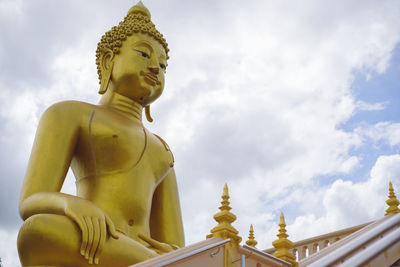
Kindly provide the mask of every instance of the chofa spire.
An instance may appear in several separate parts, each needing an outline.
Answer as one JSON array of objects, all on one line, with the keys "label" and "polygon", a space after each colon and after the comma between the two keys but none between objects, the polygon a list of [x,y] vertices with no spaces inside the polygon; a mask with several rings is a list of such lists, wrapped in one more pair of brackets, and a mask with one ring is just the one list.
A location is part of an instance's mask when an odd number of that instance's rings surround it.
[{"label": "chofa spire", "polygon": [[247,239],[246,244],[250,246],[255,248],[258,242],[255,239],[253,227],[252,223],[250,226],[248,241]]},{"label": "chofa spire", "polygon": [[214,219],[219,223],[211,230],[211,234],[207,235],[207,238],[215,237],[219,237],[224,239],[229,238],[235,243],[239,244],[241,240],[241,236],[238,236],[238,232],[231,224],[236,220],[236,216],[230,212],[231,208],[229,205],[230,204],[229,199],[229,194],[227,184],[225,184],[223,190],[221,206],[219,207],[220,211],[214,215]]},{"label": "chofa spire", "polygon": [[392,214],[395,214],[400,212],[400,209],[398,208],[399,202],[395,195],[393,187],[391,181],[389,183],[389,198],[386,202],[388,205],[389,206],[387,210],[386,211],[385,216]]},{"label": "chofa spire", "polygon": [[293,253],[289,251],[293,246],[293,242],[287,239],[288,235],[286,233],[286,225],[283,212],[282,212],[280,216],[279,228],[280,226],[279,233],[276,235],[280,238],[276,240],[271,244],[276,248],[276,251],[272,255],[277,257],[293,264],[293,266],[297,266],[296,257]]}]

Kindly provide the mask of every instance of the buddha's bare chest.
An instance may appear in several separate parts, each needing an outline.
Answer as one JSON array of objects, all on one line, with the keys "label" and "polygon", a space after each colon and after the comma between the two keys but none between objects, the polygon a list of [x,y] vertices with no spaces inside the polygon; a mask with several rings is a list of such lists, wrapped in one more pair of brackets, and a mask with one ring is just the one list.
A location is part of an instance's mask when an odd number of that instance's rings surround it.
[{"label": "buddha's bare chest", "polygon": [[169,170],[172,164],[172,155],[158,138],[145,129],[141,124],[113,112],[106,112],[101,110],[97,110],[92,113],[86,125],[83,125],[75,155],[74,172],[78,179],[93,176],[101,177],[125,173],[127,177],[153,179],[156,184],[162,179]]}]

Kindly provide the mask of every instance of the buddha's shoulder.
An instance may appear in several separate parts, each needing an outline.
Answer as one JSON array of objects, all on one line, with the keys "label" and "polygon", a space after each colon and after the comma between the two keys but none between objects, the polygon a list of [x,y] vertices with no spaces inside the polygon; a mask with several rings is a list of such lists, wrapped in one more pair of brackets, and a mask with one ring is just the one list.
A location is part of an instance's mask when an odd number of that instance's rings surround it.
[{"label": "buddha's shoulder", "polygon": [[83,102],[70,100],[71,101],[64,101],[56,103],[47,108],[43,114],[42,119],[50,118],[57,119],[67,119],[76,120],[80,118],[88,117],[93,111],[98,106],[92,104]]},{"label": "buddha's shoulder", "polygon": [[172,165],[170,166],[173,166],[174,160],[174,158],[171,150],[169,146],[166,141],[156,134],[155,133],[151,133],[149,136],[152,140],[153,138],[153,143],[157,144],[158,148],[169,153],[170,153],[172,161],[171,162]]},{"label": "buddha's shoulder", "polygon": [[44,112],[57,113],[66,113],[89,112],[98,106],[92,104],[79,101],[69,100],[68,101],[64,101],[58,102],[54,104],[47,108],[48,109]]}]

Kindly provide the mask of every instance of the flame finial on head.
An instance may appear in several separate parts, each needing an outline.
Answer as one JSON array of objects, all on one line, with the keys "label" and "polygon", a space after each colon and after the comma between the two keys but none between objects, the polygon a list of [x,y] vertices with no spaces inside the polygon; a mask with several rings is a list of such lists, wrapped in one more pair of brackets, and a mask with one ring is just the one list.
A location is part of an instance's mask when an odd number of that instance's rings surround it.
[{"label": "flame finial on head", "polygon": [[145,16],[151,19],[151,15],[149,10],[145,7],[142,1],[140,1],[128,11],[128,15],[132,13],[140,13]]}]

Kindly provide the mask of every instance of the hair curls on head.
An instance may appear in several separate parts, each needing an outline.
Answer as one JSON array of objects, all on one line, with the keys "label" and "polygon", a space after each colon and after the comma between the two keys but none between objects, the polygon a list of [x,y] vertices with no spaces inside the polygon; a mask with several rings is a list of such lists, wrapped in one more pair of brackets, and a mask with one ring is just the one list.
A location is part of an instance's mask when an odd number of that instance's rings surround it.
[{"label": "hair curls on head", "polygon": [[168,51],[169,53],[168,45],[165,39],[161,33],[156,29],[154,24],[151,21],[151,17],[150,13],[146,7],[140,2],[129,10],[127,15],[121,23],[117,26],[112,27],[112,29],[108,31],[102,36],[100,41],[97,46],[96,55],[96,62],[98,75],[100,83],[101,83],[102,76],[100,64],[100,60],[101,56],[107,49],[111,50],[115,54],[119,53],[123,42],[130,36],[135,33],[144,33],[148,34],[157,40],[164,47],[168,60]]}]

